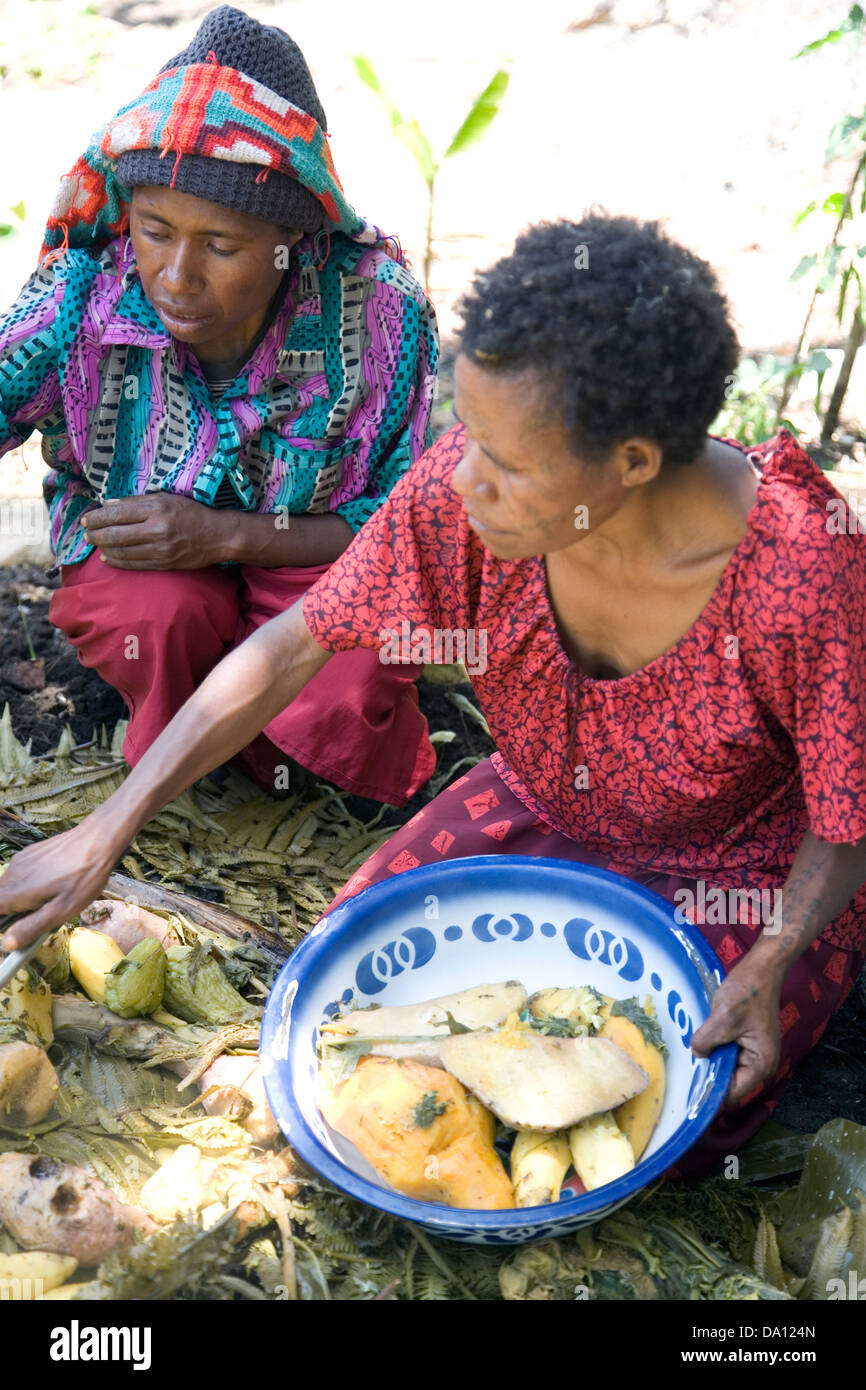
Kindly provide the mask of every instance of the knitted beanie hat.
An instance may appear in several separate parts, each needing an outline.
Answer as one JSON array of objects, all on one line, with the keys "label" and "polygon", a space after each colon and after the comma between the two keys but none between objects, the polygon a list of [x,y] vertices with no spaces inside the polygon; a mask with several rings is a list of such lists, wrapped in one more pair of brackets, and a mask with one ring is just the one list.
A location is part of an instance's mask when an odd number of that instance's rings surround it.
[{"label": "knitted beanie hat", "polygon": [[[273,169],[263,180],[261,164],[231,162],[193,154],[185,155],[176,168],[156,150],[129,150],[118,159],[117,178],[127,188],[138,186],[172,186],[184,192],[304,233],[316,232],[324,223],[323,205],[300,181]],[[230,67],[262,84],[312,117],[324,131],[327,121],[307,64],[299,48],[288,35],[276,27],[263,25],[232,6],[222,5],[207,15],[189,46],[163,66],[161,72],[190,64],[205,63],[212,54],[221,66]]]}]

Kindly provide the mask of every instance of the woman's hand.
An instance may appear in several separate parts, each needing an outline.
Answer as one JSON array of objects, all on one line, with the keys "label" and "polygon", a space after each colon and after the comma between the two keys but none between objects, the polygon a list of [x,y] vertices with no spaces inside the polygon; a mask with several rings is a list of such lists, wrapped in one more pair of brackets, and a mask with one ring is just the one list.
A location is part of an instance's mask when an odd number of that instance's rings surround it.
[{"label": "woman's hand", "polygon": [[714,996],[710,1017],[695,1034],[692,1040],[692,1049],[698,1056],[705,1056],[718,1046],[731,1042],[738,1042],[740,1049],[736,1067],[726,1099],[729,1104],[739,1104],[762,1082],[775,1073],[779,1063],[781,1035],[779,1017],[782,978],[777,970],[768,969],[766,960],[751,960],[752,951],[733,968]]},{"label": "woman's hand", "polygon": [[105,828],[97,818],[91,816],[80,825],[14,854],[0,880],[0,915],[23,910],[28,914],[12,925],[0,939],[0,946],[6,952],[28,945],[42,934],[59,926],[96,899],[104,887],[122,850],[108,843]]},{"label": "woman's hand", "polygon": [[82,519],[88,541],[95,546],[105,561],[113,567],[138,570],[186,570],[203,568],[231,558],[228,552],[228,529],[231,517],[224,512],[184,497],[165,492],[159,492],[105,502],[103,507],[86,512]]}]

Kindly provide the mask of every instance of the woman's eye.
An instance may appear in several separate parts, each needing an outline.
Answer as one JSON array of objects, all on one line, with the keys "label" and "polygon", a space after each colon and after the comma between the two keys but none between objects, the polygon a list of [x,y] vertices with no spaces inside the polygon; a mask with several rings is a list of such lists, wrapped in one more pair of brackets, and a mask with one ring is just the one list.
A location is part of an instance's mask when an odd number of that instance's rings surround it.
[{"label": "woman's eye", "polygon": [[161,234],[149,228],[143,228],[144,234],[148,239],[158,241],[163,239]]},{"label": "woman's eye", "polygon": [[234,249],[229,250],[220,248],[215,246],[210,246],[209,249],[219,256],[228,257],[236,254],[236,250]]}]

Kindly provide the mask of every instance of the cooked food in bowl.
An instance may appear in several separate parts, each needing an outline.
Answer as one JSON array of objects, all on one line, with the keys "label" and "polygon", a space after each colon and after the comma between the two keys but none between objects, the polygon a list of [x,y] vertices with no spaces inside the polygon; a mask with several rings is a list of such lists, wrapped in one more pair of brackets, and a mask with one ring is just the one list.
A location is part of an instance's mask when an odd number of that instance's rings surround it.
[{"label": "cooked food in bowl", "polygon": [[[585,985],[546,988],[530,996],[519,982],[507,980],[404,1006],[358,1009],[329,1019],[319,1027],[318,1104],[327,1123],[355,1146],[387,1183],[406,1196],[454,1207],[486,1210],[556,1203],[572,1168],[580,1190],[591,1191],[632,1171],[646,1148],[662,1108],[665,1088],[665,1045],[649,999],[642,1008],[637,999],[614,1000]],[[511,1143],[507,1160],[499,1151]]]}]

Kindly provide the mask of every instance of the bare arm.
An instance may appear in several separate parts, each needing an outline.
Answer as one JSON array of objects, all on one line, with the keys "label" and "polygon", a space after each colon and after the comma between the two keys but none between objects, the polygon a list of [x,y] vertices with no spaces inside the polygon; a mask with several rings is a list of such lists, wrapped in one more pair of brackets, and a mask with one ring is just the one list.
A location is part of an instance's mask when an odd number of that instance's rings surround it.
[{"label": "bare arm", "polygon": [[738,1041],[741,1051],[727,1100],[738,1104],[758,1085],[777,1070],[780,1050],[779,1004],[782,986],[791,967],[823,930],[853,898],[866,880],[866,837],[851,845],[821,841],[809,831],[803,838],[781,894],[781,910],[764,928],[752,947],[730,972],[714,998],[711,1015],[691,1040],[693,1049],[700,1056],[727,1042]]},{"label": "bare arm", "polygon": [[192,783],[237,753],[281,710],[287,706],[330,657],[309,633],[299,603],[263,626],[220,662],[153,744],[117,791],[75,828],[15,854],[0,882],[0,913],[33,909],[2,937],[3,950],[19,948],[77,913],[98,895],[125,848],[152,816]]}]

